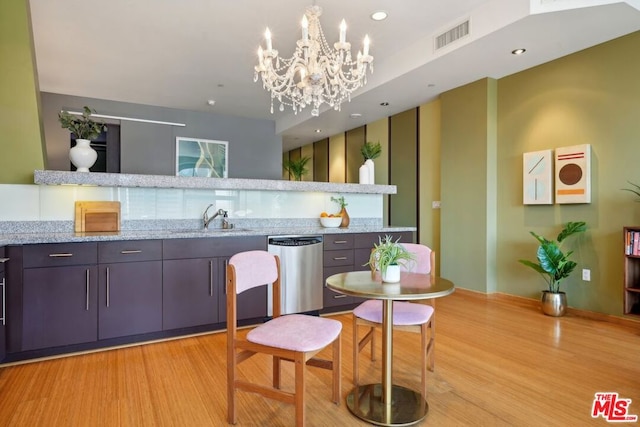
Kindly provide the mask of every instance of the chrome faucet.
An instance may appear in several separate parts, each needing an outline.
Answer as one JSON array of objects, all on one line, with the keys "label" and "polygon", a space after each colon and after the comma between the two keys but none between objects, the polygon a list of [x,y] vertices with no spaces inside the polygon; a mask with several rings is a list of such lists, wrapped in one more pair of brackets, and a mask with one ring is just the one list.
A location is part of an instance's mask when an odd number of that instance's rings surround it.
[{"label": "chrome faucet", "polygon": [[209,218],[208,214],[208,210],[215,205],[211,204],[205,209],[203,216],[203,221],[204,229],[208,229],[209,225],[209,223],[217,217],[221,215],[225,218],[227,217],[227,211],[220,209],[211,217]]}]

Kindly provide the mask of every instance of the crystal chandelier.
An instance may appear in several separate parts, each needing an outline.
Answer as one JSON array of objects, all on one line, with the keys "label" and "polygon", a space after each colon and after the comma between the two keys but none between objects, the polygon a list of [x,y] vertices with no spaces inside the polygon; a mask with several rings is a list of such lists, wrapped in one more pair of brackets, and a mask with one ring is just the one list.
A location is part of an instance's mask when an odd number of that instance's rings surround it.
[{"label": "crystal chandelier", "polygon": [[279,58],[277,50],[273,49],[269,28],[265,31],[266,49],[258,48],[259,63],[255,67],[254,82],[258,81],[258,76],[262,77],[263,88],[271,92],[271,113],[273,113],[274,98],[280,103],[279,111],[284,111],[285,105],[290,106],[296,114],[307,106],[312,106],[311,116],[318,116],[320,105],[324,102],[339,112],[341,104],[345,99],[350,101],[352,92],[366,84],[367,66],[373,72],[372,57],[369,53],[369,37],[365,36],[363,50],[358,52],[356,60],[352,60],[350,49],[351,45],[346,40],[346,24],[343,19],[340,26],[339,39],[332,50],[326,40],[318,18],[322,13],[321,7],[313,5],[308,7],[302,20],[302,38],[297,41],[295,52],[291,58]]}]

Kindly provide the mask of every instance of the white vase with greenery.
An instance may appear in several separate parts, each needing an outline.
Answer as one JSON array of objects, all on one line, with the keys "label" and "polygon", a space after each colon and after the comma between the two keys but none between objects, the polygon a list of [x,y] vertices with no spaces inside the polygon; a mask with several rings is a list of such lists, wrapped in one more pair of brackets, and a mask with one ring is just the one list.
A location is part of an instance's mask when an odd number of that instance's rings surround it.
[{"label": "white vase with greenery", "polygon": [[381,155],[381,147],[380,143],[365,142],[361,148],[361,153],[364,158],[364,165],[368,170],[368,177],[367,182],[363,182],[364,171],[362,167],[360,169],[360,184],[375,184],[375,166],[373,160]]},{"label": "white vase with greenery", "polygon": [[58,115],[62,128],[67,129],[76,137],[76,145],[70,149],[69,158],[72,163],[77,169],[78,172],[89,172],[89,168],[94,164],[97,159],[97,153],[90,145],[90,141],[96,139],[106,127],[103,123],[94,121],[91,117],[92,111],[89,107],[84,106],[82,116],[73,115],[66,111],[61,111]]}]

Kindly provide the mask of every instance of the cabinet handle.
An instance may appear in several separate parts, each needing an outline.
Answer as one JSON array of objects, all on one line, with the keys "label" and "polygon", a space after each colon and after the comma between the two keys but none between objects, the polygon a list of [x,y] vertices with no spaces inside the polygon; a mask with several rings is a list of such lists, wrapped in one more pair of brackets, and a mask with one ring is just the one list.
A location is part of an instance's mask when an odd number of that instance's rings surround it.
[{"label": "cabinet handle", "polygon": [[88,268],[86,271],[86,311],[89,311],[90,291],[90,271]]},{"label": "cabinet handle", "polygon": [[345,244],[348,242],[345,240],[334,240],[334,242],[332,243],[337,244]]},{"label": "cabinet handle", "polygon": [[142,253],[142,250],[123,250],[122,249],[121,254],[135,254]]},{"label": "cabinet handle", "polygon": [[343,257],[333,257],[333,260],[345,260],[349,259],[345,256],[341,256]]},{"label": "cabinet handle", "polygon": [[10,258],[0,258],[0,263],[4,263],[8,261],[9,261]]},{"label": "cabinet handle", "polygon": [[213,261],[210,260],[209,262],[210,284],[210,295],[212,298],[213,294]]},{"label": "cabinet handle", "polygon": [[106,267],[106,307],[109,307],[110,305],[110,271],[109,267]]},{"label": "cabinet handle", "polygon": [[348,296],[344,294],[340,294],[342,295],[336,295],[332,298],[336,299],[345,298]]},{"label": "cabinet handle", "polygon": [[49,257],[57,258],[58,257],[72,257],[73,255],[73,253],[51,253],[53,254],[49,254]]},{"label": "cabinet handle", "polygon": [[5,286],[6,284],[4,276],[0,285],[1,287],[2,285],[2,316],[0,319],[2,322],[3,327],[5,324],[6,314],[6,297]]}]

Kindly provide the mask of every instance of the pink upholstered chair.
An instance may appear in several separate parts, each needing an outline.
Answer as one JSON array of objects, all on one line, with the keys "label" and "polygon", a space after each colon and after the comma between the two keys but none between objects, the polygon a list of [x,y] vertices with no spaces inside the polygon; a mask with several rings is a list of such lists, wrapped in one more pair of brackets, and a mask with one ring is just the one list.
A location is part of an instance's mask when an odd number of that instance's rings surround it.
[{"label": "pink upholstered chair", "polygon": [[[426,396],[427,388],[427,370],[434,371],[434,350],[435,344],[434,311],[433,305],[399,301],[393,301],[393,325],[394,331],[398,330],[412,332],[421,334],[421,393]],[[375,327],[382,327],[382,313],[383,309],[381,300],[367,300],[354,309],[352,314],[354,343],[353,350],[353,376],[354,386],[359,384],[359,354],[370,342],[371,360],[376,361],[375,338]],[[415,261],[401,265],[401,270],[410,271],[423,274],[432,273],[435,262],[435,253],[427,246],[418,244],[406,243],[402,245],[415,256]],[[358,332],[359,326],[368,326],[367,332],[361,340]]]},{"label": "pink upholstered chair", "polygon": [[[227,271],[227,354],[228,423],[236,424],[236,389],[260,394],[266,397],[289,403],[295,404],[295,426],[305,426],[305,375],[306,365],[332,370],[333,376],[332,400],[339,405],[341,384],[340,358],[341,344],[340,338],[342,326],[341,322],[331,319],[299,314],[281,315],[280,262],[278,257],[265,251],[247,251],[235,255],[229,260]],[[237,314],[236,307],[237,295],[249,289],[272,284],[273,306],[273,318],[251,330],[243,340],[237,337]],[[237,365],[259,352],[273,356],[273,370],[272,386],[252,383],[238,376]],[[281,390],[281,360],[295,362],[295,384],[293,392]],[[331,344],[333,352],[331,360],[322,360],[313,356]]]}]

